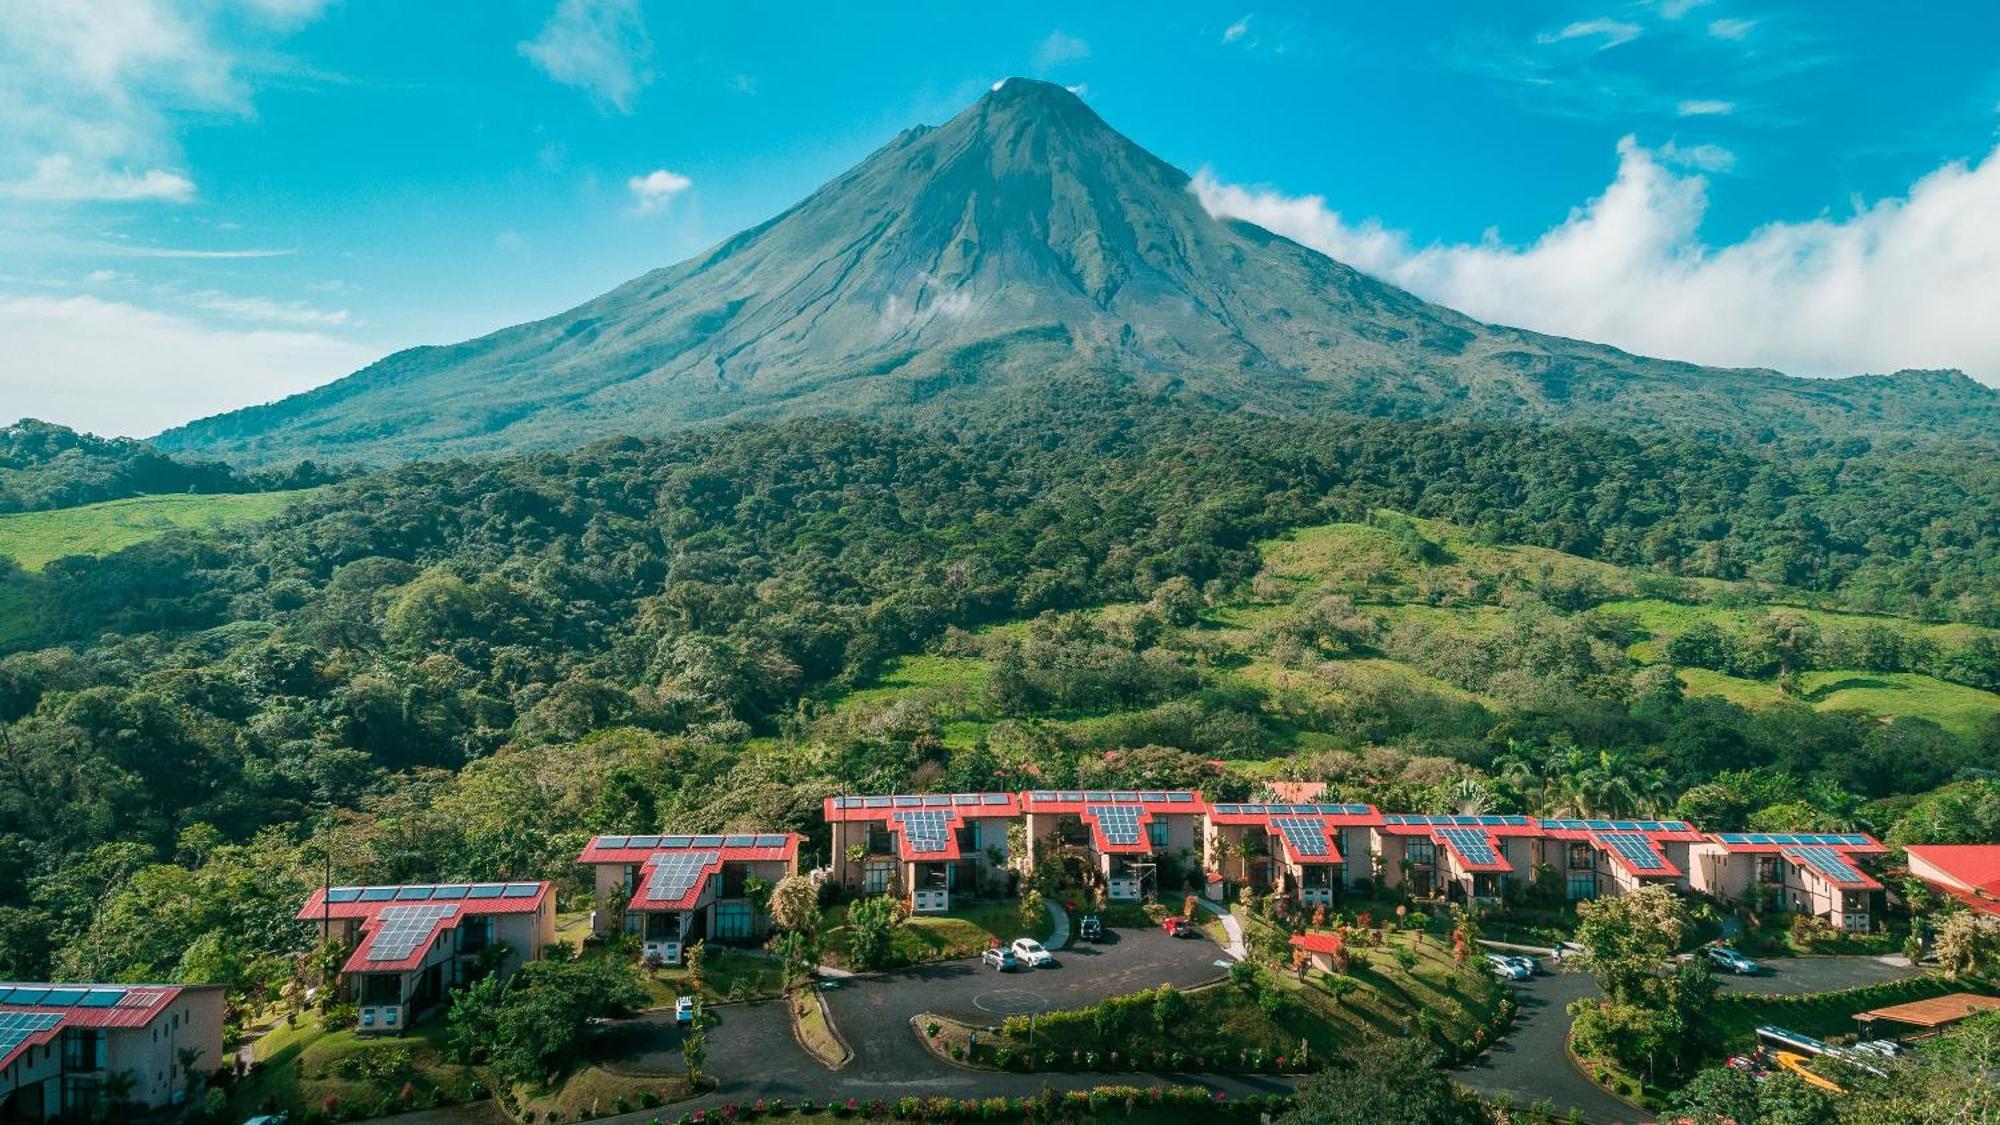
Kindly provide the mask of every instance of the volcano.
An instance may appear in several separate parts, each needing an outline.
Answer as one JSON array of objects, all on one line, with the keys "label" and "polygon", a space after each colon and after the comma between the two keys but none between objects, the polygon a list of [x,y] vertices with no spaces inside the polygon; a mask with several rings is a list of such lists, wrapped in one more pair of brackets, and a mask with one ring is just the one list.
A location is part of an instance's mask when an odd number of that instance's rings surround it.
[{"label": "volcano", "polygon": [[1479,419],[1680,430],[1755,440],[1777,434],[1925,435],[1990,442],[2000,431],[2000,395],[1952,371],[1816,380],[1635,357],[1615,348],[1478,323],[1247,222],[1210,216],[1189,188],[1190,178],[1112,129],[1072,92],[1045,82],[1011,78],[942,126],[911,128],[789,210],[686,261],[650,272],[567,312],[454,345],[406,349],[346,378],[288,399],[194,422],[157,438],[163,448],[260,463],[301,459],[376,461],[561,447],[616,435],[654,435],[702,423],[833,413],[891,417],[963,410],[1045,379],[1085,377],[1245,410]]}]

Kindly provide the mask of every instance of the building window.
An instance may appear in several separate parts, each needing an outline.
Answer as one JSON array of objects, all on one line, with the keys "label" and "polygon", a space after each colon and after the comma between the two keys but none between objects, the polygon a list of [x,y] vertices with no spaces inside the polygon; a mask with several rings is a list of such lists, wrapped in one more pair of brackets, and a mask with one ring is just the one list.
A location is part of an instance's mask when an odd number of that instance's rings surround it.
[{"label": "building window", "polygon": [[477,917],[466,920],[460,927],[459,950],[461,954],[478,954],[492,944],[495,922],[492,917]]},{"label": "building window", "polygon": [[66,1031],[63,1037],[63,1066],[66,1071],[89,1071],[102,1069],[105,1065],[105,1036],[103,1030],[74,1028]]},{"label": "building window", "polygon": [[718,904],[715,910],[716,938],[723,940],[748,940],[751,935],[751,911],[748,903],[735,902]]},{"label": "building window", "polygon": [[1412,865],[1427,866],[1435,865],[1435,843],[1426,839],[1413,839],[1406,842],[1405,857]]},{"label": "building window", "polygon": [[870,894],[879,894],[886,893],[896,865],[891,861],[881,860],[867,863],[864,870],[864,890]]},{"label": "building window", "polygon": [[1567,866],[1570,871],[1593,871],[1595,866],[1594,850],[1590,844],[1582,842],[1571,842],[1567,850]]},{"label": "building window", "polygon": [[1163,821],[1155,820],[1148,823],[1148,840],[1151,847],[1158,848],[1166,847],[1168,843],[1168,825]]},{"label": "building window", "polygon": [[1757,878],[1760,883],[1784,883],[1784,876],[1779,857],[1772,855],[1759,855],[1757,859]]},{"label": "building window", "polygon": [[1572,873],[1568,880],[1568,898],[1573,902],[1597,897],[1597,883],[1594,873]]}]

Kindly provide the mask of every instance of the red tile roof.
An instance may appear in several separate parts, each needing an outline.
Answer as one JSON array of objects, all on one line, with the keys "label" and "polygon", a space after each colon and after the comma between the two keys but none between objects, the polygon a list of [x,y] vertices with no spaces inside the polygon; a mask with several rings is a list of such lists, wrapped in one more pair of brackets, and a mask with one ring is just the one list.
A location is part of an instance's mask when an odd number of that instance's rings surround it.
[{"label": "red tile roof", "polygon": [[1303,933],[1295,934],[1290,938],[1290,945],[1308,952],[1327,955],[1337,954],[1343,949],[1344,943],[1337,933],[1322,931],[1308,931]]}]

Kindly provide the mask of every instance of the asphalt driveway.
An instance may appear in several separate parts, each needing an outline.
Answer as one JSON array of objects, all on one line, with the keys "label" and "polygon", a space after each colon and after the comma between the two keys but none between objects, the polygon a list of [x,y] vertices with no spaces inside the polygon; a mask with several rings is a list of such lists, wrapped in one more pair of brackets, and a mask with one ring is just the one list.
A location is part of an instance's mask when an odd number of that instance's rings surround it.
[{"label": "asphalt driveway", "polygon": [[[1543,1099],[1553,1100],[1559,1109],[1580,1108],[1589,1121],[1609,1125],[1653,1120],[1653,1116],[1628,1106],[1589,1081],[1568,1059],[1565,1044],[1572,1021],[1566,1007],[1575,1000],[1602,996],[1588,974],[1560,973],[1513,984],[1521,1011],[1514,1030],[1486,1054],[1453,1072],[1459,1082],[1486,1095],[1507,1094],[1522,1106]],[[1753,976],[1718,975],[1721,990],[1779,994],[1822,992],[1901,979],[1916,972],[1906,966],[1873,957],[1801,957],[1766,960],[1767,972]]]}]

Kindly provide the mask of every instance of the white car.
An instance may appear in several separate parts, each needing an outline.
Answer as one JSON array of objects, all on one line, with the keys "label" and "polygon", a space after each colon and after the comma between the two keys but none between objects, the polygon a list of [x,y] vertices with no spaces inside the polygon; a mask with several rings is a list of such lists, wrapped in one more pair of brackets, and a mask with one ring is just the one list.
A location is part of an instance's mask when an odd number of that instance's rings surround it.
[{"label": "white car", "polygon": [[684,1025],[693,1024],[695,1017],[695,998],[691,995],[683,995],[678,997],[675,1007],[675,1020],[677,1024]]},{"label": "white car", "polygon": [[1036,940],[1028,938],[1015,939],[1011,946],[1012,951],[1023,965],[1032,968],[1055,965],[1055,959],[1051,953]]},{"label": "white car", "polygon": [[1724,946],[1708,946],[1703,948],[1705,955],[1715,968],[1737,975],[1756,975],[1761,969],[1757,962],[1734,949]]},{"label": "white car", "polygon": [[1488,952],[1485,957],[1491,971],[1500,979],[1512,981],[1523,981],[1531,979],[1533,975],[1532,967],[1522,963],[1523,959]]}]

